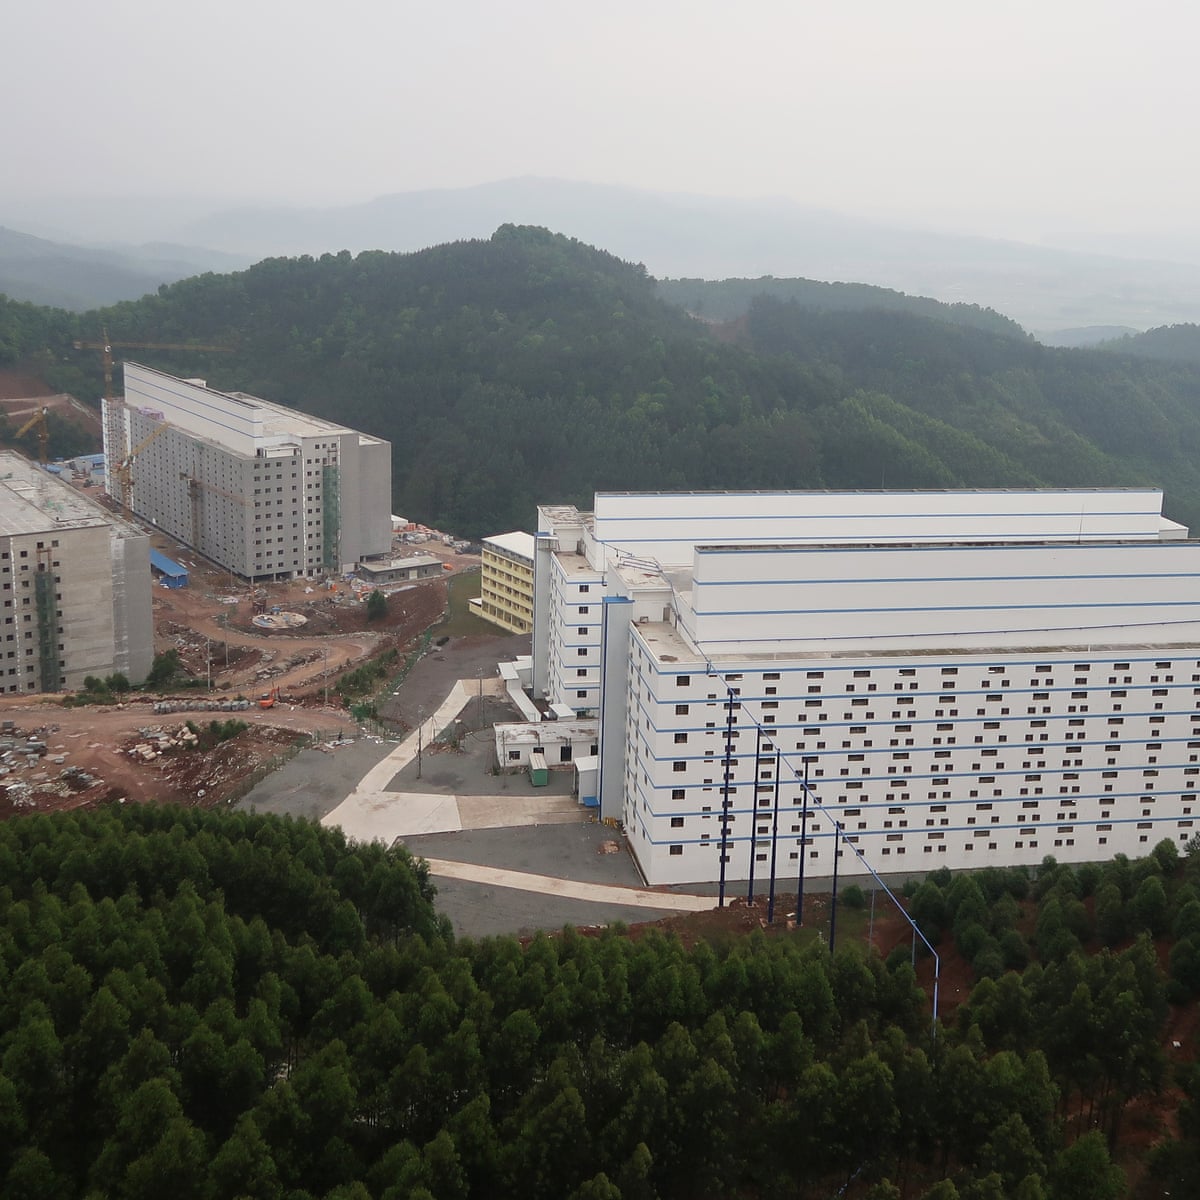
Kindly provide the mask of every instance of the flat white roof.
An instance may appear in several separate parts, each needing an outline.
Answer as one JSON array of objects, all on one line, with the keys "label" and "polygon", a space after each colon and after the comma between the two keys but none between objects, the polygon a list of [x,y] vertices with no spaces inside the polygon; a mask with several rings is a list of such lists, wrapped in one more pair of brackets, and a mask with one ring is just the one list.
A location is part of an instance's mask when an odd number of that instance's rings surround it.
[{"label": "flat white roof", "polygon": [[435,556],[429,555],[417,555],[380,562],[361,562],[358,566],[358,570],[376,573],[380,573],[400,569],[407,569],[435,565],[441,565],[442,560]]},{"label": "flat white roof", "polygon": [[[206,394],[211,398],[212,410],[197,414],[206,421],[206,430],[193,430],[221,445],[234,445],[226,441],[227,430],[222,419],[222,414],[238,414],[238,422],[252,424],[260,438],[298,438],[357,434],[360,444],[372,444],[380,440],[337,422],[314,416],[250,394],[238,391],[223,392],[207,386],[205,381],[197,379],[183,379],[127,359],[123,366],[127,373],[127,393],[135,390],[139,372],[161,382],[167,389],[172,384],[183,383]],[[190,400],[185,394],[179,397],[179,406],[186,410],[195,406],[194,401],[205,402],[193,392]],[[177,413],[167,410],[163,417],[168,423],[186,428],[180,421]],[[160,395],[150,407],[166,407]]]},{"label": "flat white roof", "polygon": [[513,531],[508,533],[490,536],[483,539],[484,544],[495,546],[510,553],[515,554],[527,559],[532,563],[535,552],[535,540],[532,534],[521,531]]}]

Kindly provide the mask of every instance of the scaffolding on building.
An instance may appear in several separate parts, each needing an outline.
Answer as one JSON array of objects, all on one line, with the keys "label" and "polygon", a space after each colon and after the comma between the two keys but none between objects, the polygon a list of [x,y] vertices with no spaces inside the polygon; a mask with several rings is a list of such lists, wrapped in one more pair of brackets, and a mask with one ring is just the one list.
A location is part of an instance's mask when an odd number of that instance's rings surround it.
[{"label": "scaffolding on building", "polygon": [[339,469],[336,463],[322,466],[322,521],[323,525],[322,566],[327,570],[336,571],[340,565],[340,486]]}]

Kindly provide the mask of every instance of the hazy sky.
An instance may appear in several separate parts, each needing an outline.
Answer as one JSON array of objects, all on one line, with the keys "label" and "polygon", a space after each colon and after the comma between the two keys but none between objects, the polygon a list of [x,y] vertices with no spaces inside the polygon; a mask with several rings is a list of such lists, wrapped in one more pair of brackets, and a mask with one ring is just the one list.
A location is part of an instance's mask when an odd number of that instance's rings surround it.
[{"label": "hazy sky", "polygon": [[1005,236],[1030,236],[1045,230],[1164,231],[1191,227],[1198,199],[1195,121],[1200,109],[1200,74],[1194,63],[1200,9],[1184,0],[1113,3],[1102,0],[876,0],[818,4],[812,0],[608,0],[604,3],[369,0],[219,0],[187,5],[154,0],[14,2],[4,17],[5,69],[0,75],[0,224],[4,199],[42,195],[195,194],[319,204],[531,174],[715,195],[786,196],[807,203]]}]

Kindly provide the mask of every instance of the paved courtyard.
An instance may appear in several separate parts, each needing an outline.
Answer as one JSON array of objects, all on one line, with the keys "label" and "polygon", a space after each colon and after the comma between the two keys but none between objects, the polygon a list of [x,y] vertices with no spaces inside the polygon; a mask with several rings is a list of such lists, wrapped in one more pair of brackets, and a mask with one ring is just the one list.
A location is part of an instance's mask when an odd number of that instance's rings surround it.
[{"label": "paved courtyard", "polygon": [[596,822],[572,795],[573,772],[552,771],[548,787],[534,788],[527,773],[501,774],[495,770],[491,722],[510,718],[498,678],[461,679],[416,730],[400,742],[366,738],[327,752],[306,750],[254,789],[241,803],[244,808],[302,817],[341,827],[352,839],[402,843],[414,854],[427,860],[438,888],[438,907],[462,935],[525,934],[541,929],[640,921],[712,907],[713,898],[645,887],[619,833]]}]

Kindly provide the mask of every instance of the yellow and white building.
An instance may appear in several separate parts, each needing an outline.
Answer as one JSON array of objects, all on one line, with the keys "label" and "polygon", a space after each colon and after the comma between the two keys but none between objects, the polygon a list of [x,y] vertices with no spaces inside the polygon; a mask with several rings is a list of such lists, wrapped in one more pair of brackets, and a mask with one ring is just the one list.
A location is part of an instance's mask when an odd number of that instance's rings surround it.
[{"label": "yellow and white building", "polygon": [[512,633],[528,633],[533,627],[533,609],[534,537],[528,533],[515,531],[483,539],[481,593],[477,601],[471,601],[479,616]]}]

